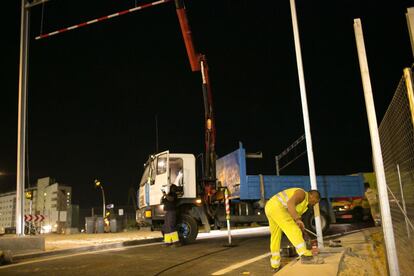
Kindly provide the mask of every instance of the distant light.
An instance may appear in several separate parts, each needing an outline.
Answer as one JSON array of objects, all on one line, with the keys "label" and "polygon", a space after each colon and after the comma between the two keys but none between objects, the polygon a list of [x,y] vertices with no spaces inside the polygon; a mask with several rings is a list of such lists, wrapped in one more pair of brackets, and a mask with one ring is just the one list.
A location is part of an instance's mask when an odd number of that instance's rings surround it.
[{"label": "distant light", "polygon": [[198,204],[202,203],[202,200],[200,199],[196,199],[195,203],[196,202]]},{"label": "distant light", "polygon": [[47,195],[46,191],[43,195],[46,197]]},{"label": "distant light", "polygon": [[70,192],[68,192],[67,195],[70,196]]},{"label": "distant light", "polygon": [[96,178],[94,182],[96,187],[100,186],[101,184],[102,183],[98,180]]},{"label": "distant light", "polygon": [[51,225],[46,225],[42,226],[42,233],[50,233],[52,228]]}]

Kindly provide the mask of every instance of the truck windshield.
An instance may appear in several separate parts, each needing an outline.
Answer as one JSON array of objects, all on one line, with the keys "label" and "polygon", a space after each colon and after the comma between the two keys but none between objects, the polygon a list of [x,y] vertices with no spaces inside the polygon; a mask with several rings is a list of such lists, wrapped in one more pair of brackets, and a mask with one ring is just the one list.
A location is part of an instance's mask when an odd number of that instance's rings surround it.
[{"label": "truck windshield", "polygon": [[140,184],[140,186],[144,186],[148,180],[149,172],[150,165],[149,164],[145,166],[144,172],[141,179]]}]

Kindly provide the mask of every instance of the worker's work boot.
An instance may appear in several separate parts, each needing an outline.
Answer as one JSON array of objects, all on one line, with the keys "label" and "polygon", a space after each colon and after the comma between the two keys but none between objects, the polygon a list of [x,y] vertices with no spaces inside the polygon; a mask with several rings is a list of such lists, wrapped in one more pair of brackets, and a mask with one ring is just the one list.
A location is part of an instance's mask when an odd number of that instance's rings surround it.
[{"label": "worker's work boot", "polygon": [[316,256],[301,256],[301,263],[304,264],[322,264],[324,263],[324,259],[322,257]]}]

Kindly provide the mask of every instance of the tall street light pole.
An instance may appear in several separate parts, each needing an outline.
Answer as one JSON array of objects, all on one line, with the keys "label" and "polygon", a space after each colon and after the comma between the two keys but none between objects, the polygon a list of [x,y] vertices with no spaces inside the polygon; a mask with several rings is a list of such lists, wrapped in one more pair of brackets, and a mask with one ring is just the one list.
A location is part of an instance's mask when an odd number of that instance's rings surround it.
[{"label": "tall street light pole", "polygon": [[26,118],[27,84],[27,68],[29,21],[29,10],[26,6],[26,0],[21,0],[21,19],[20,50],[19,81],[18,124],[17,163],[16,186],[16,236],[24,236],[24,205],[25,207],[24,199],[25,177],[25,153],[26,123]]},{"label": "tall street light pole", "polygon": [[[299,32],[298,24],[297,20],[295,0],[290,0],[291,13],[295,45],[295,49],[299,81],[300,90],[302,107],[303,118],[305,131],[305,138],[308,157],[309,170],[311,189],[317,190],[316,171],[315,172],[314,158],[312,144],[311,132],[309,115],[308,110],[307,97],[304,76],[301,50]],[[319,248],[323,248],[323,237],[321,225],[320,213],[319,204],[314,204],[314,214],[318,245]]]},{"label": "tall street light pole", "polygon": [[95,185],[96,187],[100,187],[101,188],[103,203],[103,218],[105,218],[105,206],[106,206],[105,202],[105,198],[104,189],[100,181],[99,180],[95,180]]},{"label": "tall street light pole", "polygon": [[27,101],[28,59],[29,45],[29,25],[30,16],[29,12],[31,7],[45,2],[49,0],[35,0],[31,1],[25,0],[21,1],[20,51],[19,78],[18,114],[18,125],[17,158],[16,190],[16,235],[20,236],[24,236],[24,218],[25,178],[26,134],[26,123]]}]

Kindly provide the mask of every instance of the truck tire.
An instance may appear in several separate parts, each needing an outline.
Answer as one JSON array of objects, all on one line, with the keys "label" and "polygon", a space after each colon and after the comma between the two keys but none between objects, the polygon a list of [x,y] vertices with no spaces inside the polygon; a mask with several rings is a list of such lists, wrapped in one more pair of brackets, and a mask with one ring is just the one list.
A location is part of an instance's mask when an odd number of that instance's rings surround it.
[{"label": "truck tire", "polygon": [[[316,227],[315,223],[314,216],[313,212],[306,212],[306,213],[304,216],[303,221],[305,225],[305,227],[315,233],[316,233]],[[330,222],[329,217],[325,211],[324,210],[320,210],[321,225],[322,231],[324,234],[329,228],[329,226]]]},{"label": "truck tire", "polygon": [[185,244],[193,242],[196,238],[198,234],[198,225],[196,220],[192,217],[188,215],[182,215],[179,219],[177,225],[177,229],[179,237],[181,243]]}]

